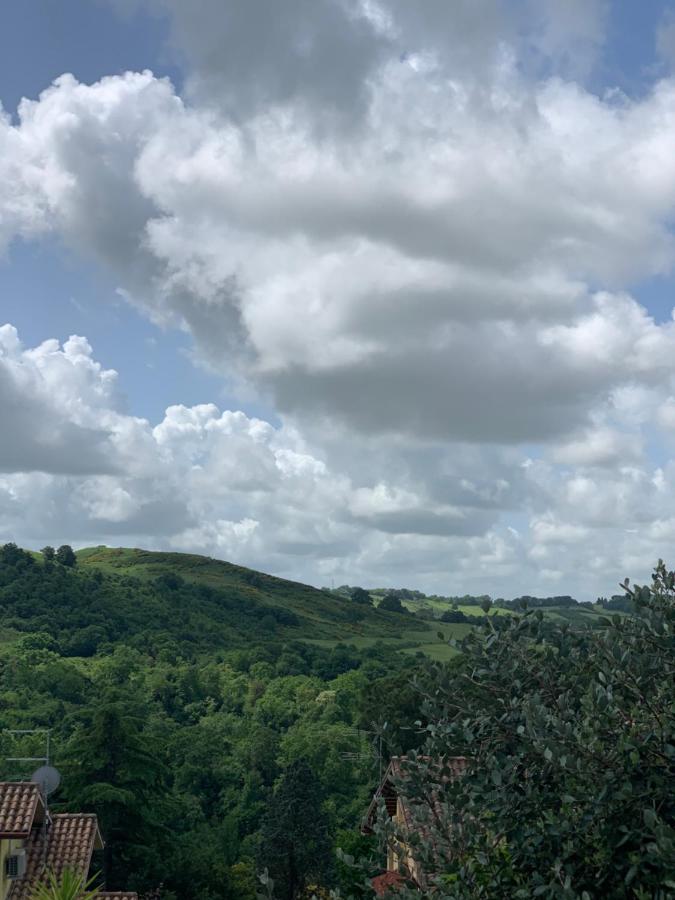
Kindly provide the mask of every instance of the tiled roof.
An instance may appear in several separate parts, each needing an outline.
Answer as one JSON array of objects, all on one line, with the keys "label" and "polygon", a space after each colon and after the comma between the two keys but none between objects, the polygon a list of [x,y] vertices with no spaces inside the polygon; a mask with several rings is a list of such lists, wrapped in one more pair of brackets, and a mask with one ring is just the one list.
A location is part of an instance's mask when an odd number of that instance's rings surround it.
[{"label": "tiled roof", "polygon": [[134,892],[107,891],[97,893],[92,900],[138,900],[138,895]]},{"label": "tiled roof", "polygon": [[53,872],[58,878],[66,867],[87,875],[94,848],[103,847],[95,814],[59,814],[52,817],[51,824],[46,832],[46,855],[44,851],[45,830],[41,828],[35,830],[27,845],[27,869],[25,878],[14,881],[6,900],[29,900],[36,885],[46,872]]},{"label": "tiled roof", "polygon": [[42,813],[43,807],[37,783],[23,782],[0,782],[0,838],[7,838],[22,839],[28,837],[38,810]]},{"label": "tiled roof", "polygon": [[405,886],[405,879],[397,873],[392,871],[388,871],[372,879],[371,883],[374,891],[377,896],[384,896],[388,893],[390,888],[401,886]]}]

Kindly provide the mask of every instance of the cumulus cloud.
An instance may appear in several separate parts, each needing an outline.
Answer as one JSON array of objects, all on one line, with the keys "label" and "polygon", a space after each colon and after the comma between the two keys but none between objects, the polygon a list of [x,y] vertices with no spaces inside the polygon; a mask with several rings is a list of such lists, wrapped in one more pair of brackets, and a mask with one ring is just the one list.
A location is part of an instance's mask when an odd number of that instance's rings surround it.
[{"label": "cumulus cloud", "polygon": [[26,350],[7,329],[0,358],[0,404],[15,431],[0,449],[0,501],[9,521],[32,533],[17,512],[32,490],[48,522],[62,521],[75,539],[109,535],[204,551],[319,580],[338,570],[393,580],[410,571],[418,583],[440,586],[444,571],[499,593],[499,579],[532,592],[569,572],[600,573],[613,552],[621,565],[657,555],[672,526],[662,507],[671,498],[671,468],[649,457],[654,433],[669,433],[675,421],[675,324],[656,322],[629,292],[641,278],[671,272],[675,250],[671,228],[675,189],[675,81],[664,78],[638,99],[594,93],[583,83],[604,43],[606,3],[428,2],[423,13],[400,0],[298,0],[228,5],[201,0],[194,9],[173,0],[155,0],[170,19],[173,42],[186,62],[185,94],[148,72],[112,76],[87,86],[66,75],[18,111],[18,122],[0,119],[0,242],[50,231],[74,250],[110,268],[123,295],[153,321],[190,332],[199,361],[274,407],[281,426],[211,406],[171,407],[155,425],[123,414],[115,398],[115,376],[100,369],[83,338]]},{"label": "cumulus cloud", "polygon": [[[598,279],[614,284],[667,269],[674,253],[667,221],[675,193],[675,167],[667,150],[675,114],[675,86],[664,82],[645,100],[620,109],[573,86],[554,81],[469,104],[461,90],[433,73],[424,75],[403,61],[383,66],[369,112],[369,129],[355,137],[315,139],[292,118],[257,113],[245,125],[183,105],[166,82],[145,74],[108,78],[90,88],[64,77],[37,102],[23,104],[18,128],[29,165],[43,168],[42,201],[51,225],[73,245],[112,266],[128,296],[156,320],[186,326],[213,367],[248,380],[294,417],[326,415],[364,432],[398,432],[424,437],[498,441],[545,440],[586,423],[590,407],[629,379],[647,381],[670,374],[672,327],[655,325],[628,295],[591,291]],[[621,357],[637,341],[647,352],[627,367]]]},{"label": "cumulus cloud", "polygon": [[45,471],[59,473],[90,473],[115,471],[119,463],[110,452],[110,434],[105,421],[92,421],[87,401],[98,399],[112,400],[115,372],[106,371],[92,359],[90,346],[82,338],[72,337],[61,348],[57,341],[48,341],[31,351],[22,347],[16,329],[7,324],[0,328],[0,417],[3,423],[3,437],[0,443],[0,471],[11,472]]}]

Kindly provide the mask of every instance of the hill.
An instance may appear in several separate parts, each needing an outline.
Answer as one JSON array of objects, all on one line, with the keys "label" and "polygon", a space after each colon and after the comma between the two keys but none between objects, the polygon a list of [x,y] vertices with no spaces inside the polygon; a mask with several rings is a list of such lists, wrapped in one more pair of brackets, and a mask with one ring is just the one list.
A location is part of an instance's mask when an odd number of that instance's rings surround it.
[{"label": "hill", "polygon": [[439,644],[435,632],[409,614],[387,613],[305,586],[199,556],[94,548],[80,552],[73,567],[8,544],[0,548],[0,778],[26,778],[34,765],[9,760],[44,755],[44,733],[24,730],[50,729],[52,759],[64,776],[53,802],[55,811],[91,810],[99,816],[109,850],[110,886],[122,885],[165,900],[255,900],[256,874],[265,864],[260,851],[270,801],[281,779],[300,761],[309,766],[333,845],[352,853],[362,838],[354,832],[378,778],[381,755],[397,754],[417,744],[419,711],[416,683],[429,676],[432,666],[427,656],[414,657],[418,643]]},{"label": "hill", "polygon": [[[402,616],[359,605],[312,587],[199,555],[153,552],[136,549],[95,547],[79,551],[74,568],[43,560],[40,554],[28,554],[8,544],[3,550],[3,565],[0,574],[0,624],[6,640],[12,633],[43,632],[53,637],[67,656],[91,656],[100,648],[122,642],[128,645],[180,646],[182,652],[202,652],[281,640],[303,640],[331,645],[342,642],[363,645],[376,640],[401,641]],[[423,634],[430,629],[419,621],[414,628]]]},{"label": "hill", "polygon": [[[496,610],[485,632],[469,623],[427,622],[408,611],[386,612],[371,606],[365,597],[339,596],[206,557],[128,549],[90,548],[56,562],[10,544],[0,547],[0,777],[15,779],[29,775],[33,765],[19,772],[16,759],[44,754],[44,733],[23,730],[50,729],[52,759],[64,776],[53,802],[54,811],[94,811],[100,818],[109,851],[106,867],[110,887],[122,885],[163,900],[256,900],[256,875],[269,863],[265,836],[276,822],[272,802],[301,771],[314,811],[321,810],[332,845],[353,856],[369,856],[368,840],[358,833],[358,825],[379,780],[383,759],[421,747],[429,722],[425,699],[435,695],[439,683],[472,703],[475,671],[466,680],[462,675],[471,664],[466,648],[501,648],[515,620],[512,610]],[[556,622],[542,621],[565,611],[535,610],[529,621],[556,656]],[[329,882],[350,896],[355,876],[350,867],[335,865]],[[437,635],[470,637],[461,656]],[[582,629],[569,628],[566,639],[588,640]],[[437,667],[431,660],[454,657],[449,666]]]}]

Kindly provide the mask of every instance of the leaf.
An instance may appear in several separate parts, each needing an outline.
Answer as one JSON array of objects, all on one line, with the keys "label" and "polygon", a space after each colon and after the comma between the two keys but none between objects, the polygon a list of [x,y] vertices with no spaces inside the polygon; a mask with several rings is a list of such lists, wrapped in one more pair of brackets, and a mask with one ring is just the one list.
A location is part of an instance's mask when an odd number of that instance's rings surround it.
[{"label": "leaf", "polygon": [[645,808],[643,811],[643,820],[646,827],[652,829],[656,826],[657,822],[657,817],[655,811],[651,808]]}]

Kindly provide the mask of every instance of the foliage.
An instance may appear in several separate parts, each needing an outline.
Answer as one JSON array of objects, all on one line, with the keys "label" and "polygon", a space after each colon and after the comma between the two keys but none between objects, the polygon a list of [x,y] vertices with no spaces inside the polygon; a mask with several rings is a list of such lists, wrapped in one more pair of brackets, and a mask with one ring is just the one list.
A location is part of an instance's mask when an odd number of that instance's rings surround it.
[{"label": "foliage", "polygon": [[460,610],[447,610],[440,616],[440,621],[444,623],[453,623],[468,622],[468,617]]},{"label": "foliage", "polygon": [[103,856],[103,874],[106,884],[113,879],[119,884],[129,884],[136,871],[145,869],[144,878],[153,883],[153,875],[161,878],[161,867],[155,873],[156,863],[147,859],[144,849],[153,843],[159,849],[161,835],[167,831],[160,823],[167,820],[167,810],[160,800],[167,795],[166,787],[168,772],[160,747],[145,726],[147,711],[117,688],[108,688],[98,699],[97,705],[82,712],[67,748],[67,758],[71,761],[66,769],[70,805],[76,809],[95,809],[106,840]]},{"label": "foliage", "polygon": [[[67,545],[61,545],[56,552],[56,561],[62,565],[71,568],[75,566],[77,562],[76,556],[71,546]],[[47,560],[50,557],[46,556]]]},{"label": "foliage", "polygon": [[31,896],[31,900],[92,900],[97,894],[97,890],[92,887],[98,876],[93,876],[89,879],[84,875],[70,868],[66,868],[58,878],[53,872],[47,872],[47,879],[36,887]]},{"label": "foliage", "polygon": [[[597,897],[669,898],[675,895],[675,707],[672,700],[675,675],[675,575],[660,562],[650,587],[636,587],[631,593],[641,615],[606,619],[600,629],[575,630],[566,625],[547,624],[540,609],[504,619],[505,625],[497,630],[490,616],[483,638],[474,634],[465,640],[463,664],[453,672],[438,670],[432,689],[425,691],[428,739],[422,757],[413,755],[403,789],[414,820],[413,834],[397,836],[409,840],[426,876],[421,895],[452,898],[535,897],[587,900]],[[467,755],[470,773],[452,780],[447,757]],[[382,821],[377,828],[391,839],[392,824]],[[396,896],[420,897],[414,890]]]},{"label": "foliage", "polygon": [[325,883],[332,866],[332,844],[329,821],[322,807],[323,797],[319,781],[306,761],[300,758],[293,762],[284,773],[276,786],[264,817],[258,855],[260,868],[265,868],[275,883],[277,900],[295,900],[303,894],[309,883]]},{"label": "foliage", "polygon": [[356,587],[351,590],[351,597],[352,601],[359,604],[368,605],[372,605],[372,599],[370,595],[367,591],[360,587]]},{"label": "foliage", "polygon": [[[377,748],[360,730],[371,690],[380,693],[379,682],[397,675],[400,686],[408,685],[421,663],[380,644],[360,649],[335,640],[320,645],[309,640],[347,627],[344,609],[364,611],[362,626],[386,634],[393,616],[262,574],[256,587],[239,577],[248,570],[186,555],[97,550],[78,553],[77,568],[55,565],[10,544],[0,547],[0,744],[6,728],[51,728],[53,761],[63,773],[62,787],[50,798],[53,811],[96,812],[107,847],[95,863],[111,886],[138,890],[141,896],[161,900],[253,900],[257,891],[258,852],[263,824],[277,782],[301,758],[311,762],[329,835],[345,833],[359,821],[378,776]],[[42,747],[2,748],[0,756],[1,777],[29,776],[2,762],[6,756],[37,756]],[[262,627],[265,614],[273,618],[272,628]],[[404,715],[415,718],[417,711],[409,704]],[[133,574],[139,560],[142,578]]]},{"label": "foliage", "polygon": [[403,605],[399,597],[392,594],[387,594],[381,601],[378,608],[382,611],[385,611],[399,613],[407,613],[408,611]]}]

